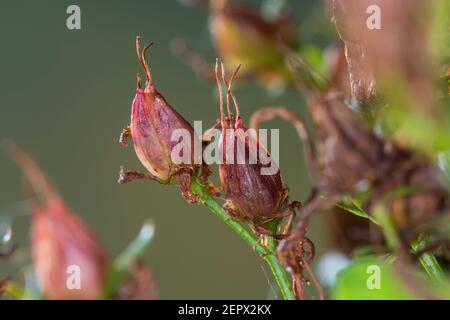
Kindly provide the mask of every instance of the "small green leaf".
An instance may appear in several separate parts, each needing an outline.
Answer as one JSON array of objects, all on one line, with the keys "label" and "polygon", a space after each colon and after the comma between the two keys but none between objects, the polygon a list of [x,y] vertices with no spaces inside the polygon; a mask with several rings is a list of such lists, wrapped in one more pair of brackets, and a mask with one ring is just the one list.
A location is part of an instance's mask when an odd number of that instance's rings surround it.
[{"label": "small green leaf", "polygon": [[351,199],[352,204],[351,205],[344,203],[340,203],[336,204],[336,206],[345,210],[357,216],[368,219],[372,222],[378,225],[380,224],[371,216],[365,211],[362,208],[356,201],[352,200]]},{"label": "small green leaf", "polygon": [[327,72],[327,66],[324,58],[323,51],[322,49],[312,45],[303,45],[300,50],[300,53],[305,60],[316,70],[322,74],[326,74]]},{"label": "small green leaf", "polygon": [[[422,298],[419,292],[413,291],[406,281],[401,279],[395,266],[372,256],[355,259],[349,266],[338,274],[336,284],[331,291],[331,298],[341,300],[352,300],[356,299],[371,300],[393,300],[416,299]],[[448,299],[450,292],[449,282],[448,281],[443,284],[438,286],[426,281],[424,274],[409,271],[408,278],[413,278],[423,289],[439,298]]]},{"label": "small green leaf", "polygon": [[[422,254],[418,257],[421,264],[425,270],[432,280],[438,282],[442,282],[446,279],[442,269],[434,255],[430,252],[426,252]],[[427,247],[430,243],[428,236],[420,236],[417,240],[413,241],[411,245],[414,252],[417,252]]]}]

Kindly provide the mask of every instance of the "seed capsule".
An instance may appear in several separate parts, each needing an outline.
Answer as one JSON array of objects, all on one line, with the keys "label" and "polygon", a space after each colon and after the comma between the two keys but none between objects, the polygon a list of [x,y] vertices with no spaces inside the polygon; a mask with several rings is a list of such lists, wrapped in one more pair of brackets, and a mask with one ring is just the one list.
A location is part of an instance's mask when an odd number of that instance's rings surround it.
[{"label": "seed capsule", "polygon": [[259,8],[255,8],[233,4],[225,0],[215,0],[211,1],[210,16],[210,30],[214,44],[220,54],[229,66],[241,63],[245,66],[244,75],[256,75],[263,84],[290,78],[284,64],[284,60],[283,56],[278,49],[280,44],[289,47],[296,47],[296,34],[295,27],[291,20],[286,16],[282,16],[270,22],[258,13]]},{"label": "seed capsule", "polygon": [[45,297],[51,299],[95,299],[101,296],[107,271],[107,258],[103,249],[88,228],[71,210],[67,208],[63,200],[48,179],[33,160],[21,150],[16,147],[10,150],[12,156],[22,169],[27,179],[37,196],[40,202],[32,207],[32,259],[36,275]]},{"label": "seed capsule", "polygon": [[[224,116],[221,86],[218,74],[219,59],[216,64],[216,79],[220,94],[220,109],[221,117],[218,125],[221,129],[219,141],[219,152],[221,156],[219,167],[220,180],[227,199],[225,208],[229,214],[237,219],[251,221],[258,232],[265,233],[263,226],[265,222],[291,214],[294,206],[289,205],[288,196],[288,190],[282,180],[280,172],[277,166],[272,174],[262,174],[261,169],[269,165],[274,165],[267,150],[259,143],[257,137],[247,134],[247,130],[239,113],[239,108],[235,97],[231,90],[231,86],[239,67],[235,71],[228,84],[225,78],[225,68],[221,61],[221,69],[223,81],[228,86],[227,101],[228,117]],[[231,95],[236,111],[236,117],[231,114],[229,106],[229,99]],[[258,155],[254,162],[250,162],[251,148],[256,148]],[[270,164],[264,166],[261,162],[261,157],[270,158]]]},{"label": "seed capsule", "polygon": [[[191,194],[189,189],[190,179],[197,171],[201,162],[198,157],[195,148],[200,142],[192,127],[165,99],[157,90],[152,80],[150,71],[145,56],[146,51],[152,44],[147,45],[140,53],[140,46],[139,37],[136,37],[136,47],[138,58],[146,74],[145,88],[141,88],[140,77],[137,75],[137,92],[132,105],[131,122],[121,135],[120,142],[126,144],[129,137],[133,139],[134,147],[137,157],[149,173],[145,174],[131,171],[126,172],[122,169],[118,183],[124,183],[136,179],[148,178],[157,180],[162,183],[169,183],[175,180],[180,183],[183,196],[189,201],[195,201],[195,197]],[[188,138],[180,141],[173,140],[172,136],[176,130],[182,131],[187,133]],[[172,151],[175,146],[181,150],[179,156],[183,159],[182,163],[175,162],[172,156]]]}]

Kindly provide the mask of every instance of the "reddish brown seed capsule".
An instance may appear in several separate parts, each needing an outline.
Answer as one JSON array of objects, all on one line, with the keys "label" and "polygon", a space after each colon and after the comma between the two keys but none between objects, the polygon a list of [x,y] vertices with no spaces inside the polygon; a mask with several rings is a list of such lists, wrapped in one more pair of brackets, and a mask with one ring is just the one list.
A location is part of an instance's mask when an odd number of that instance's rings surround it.
[{"label": "reddish brown seed capsule", "polygon": [[295,27],[291,20],[286,16],[282,16],[270,21],[259,14],[259,8],[233,4],[226,0],[216,0],[211,1],[210,12],[210,29],[213,41],[219,53],[225,60],[228,66],[235,65],[242,62],[245,67],[243,71],[245,75],[256,75],[261,82],[268,83],[275,80],[288,79],[289,75],[285,67],[283,56],[278,49],[280,44],[287,47],[292,47],[296,46],[296,32]]},{"label": "reddish brown seed capsule", "polygon": [[[200,162],[194,149],[200,142],[192,127],[165,99],[157,90],[152,80],[150,71],[145,56],[146,51],[152,44],[147,45],[140,53],[139,37],[136,37],[136,47],[138,58],[146,74],[145,88],[141,88],[139,74],[137,78],[137,92],[132,105],[131,124],[123,131],[120,141],[125,145],[128,137],[132,137],[136,154],[140,161],[149,172],[148,174],[121,171],[119,182],[124,183],[136,179],[145,178],[154,179],[164,183],[169,183],[174,179],[180,183],[183,195],[190,201],[195,200],[188,190],[191,176],[196,173]],[[175,146],[181,150],[179,155],[183,158],[183,163],[175,163],[172,157],[172,151]],[[171,137],[176,129],[187,133],[188,139],[175,140]],[[185,152],[191,153],[189,155],[181,154]]]},{"label": "reddish brown seed capsule", "polygon": [[10,149],[12,156],[21,167],[41,203],[32,206],[32,256],[34,269],[45,298],[54,299],[95,299],[100,297],[105,283],[107,268],[107,258],[103,249],[88,228],[71,210],[67,208],[63,200],[37,165],[30,157],[18,148]]},{"label": "reddish brown seed capsule", "polygon": [[[225,71],[223,63],[221,63],[222,78],[228,88],[227,99],[228,116],[224,117],[223,106],[223,100],[220,91],[220,111],[221,115],[220,124],[221,132],[219,140],[219,151],[221,158],[219,169],[221,184],[227,199],[225,208],[230,215],[238,219],[251,220],[259,232],[264,232],[263,224],[270,220],[288,215],[291,211],[288,201],[288,192],[283,183],[278,166],[273,174],[262,174],[261,169],[265,166],[261,162],[261,156],[270,158],[269,154],[254,135],[246,135],[247,129],[239,114],[239,108],[231,88],[232,82],[235,77],[239,67],[235,71],[228,84],[225,78]],[[250,160],[251,148],[256,146],[258,155],[254,165]],[[229,102],[229,95],[233,100],[236,111],[236,118],[230,113]],[[218,75],[219,59],[216,65],[217,84],[221,92],[220,81]],[[245,159],[244,163],[239,163],[239,159]]]}]

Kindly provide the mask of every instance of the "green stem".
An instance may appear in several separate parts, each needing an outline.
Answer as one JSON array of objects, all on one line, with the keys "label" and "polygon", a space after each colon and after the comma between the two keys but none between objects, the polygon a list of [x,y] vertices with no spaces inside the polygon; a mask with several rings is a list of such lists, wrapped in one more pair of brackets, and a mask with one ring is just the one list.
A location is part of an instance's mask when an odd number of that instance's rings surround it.
[{"label": "green stem", "polygon": [[278,258],[274,249],[275,248],[276,240],[272,237],[266,237],[267,242],[272,246],[270,248],[262,244],[256,236],[240,223],[234,220],[227,214],[223,208],[197,179],[193,179],[191,186],[193,192],[200,196],[200,202],[209,209],[232,229],[250,246],[264,259],[269,266],[285,300],[295,300],[295,296],[292,289],[290,278]]},{"label": "green stem", "polygon": [[387,245],[390,249],[394,250],[400,246],[400,240],[396,228],[392,220],[391,216],[388,212],[386,207],[384,203],[380,203],[374,210],[374,214],[383,234],[386,241]]}]

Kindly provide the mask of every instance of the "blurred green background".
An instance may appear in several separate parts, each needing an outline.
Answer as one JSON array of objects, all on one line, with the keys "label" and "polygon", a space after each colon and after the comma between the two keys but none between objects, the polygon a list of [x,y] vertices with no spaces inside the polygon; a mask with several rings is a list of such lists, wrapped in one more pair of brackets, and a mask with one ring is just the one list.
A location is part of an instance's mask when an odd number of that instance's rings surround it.
[{"label": "blurred green background", "polygon": [[[205,126],[212,124],[218,116],[218,106],[213,85],[197,77],[182,61],[170,54],[170,40],[180,36],[213,63],[215,56],[207,28],[207,12],[200,9],[183,7],[178,1],[148,1],[0,1],[0,140],[12,139],[32,155],[55,182],[68,203],[92,229],[113,258],[135,237],[144,219],[152,219],[156,226],[156,235],[145,258],[156,280],[161,298],[209,299],[230,298],[241,299],[266,298],[270,290],[271,275],[265,268],[263,261],[229,229],[206,209],[200,206],[190,206],[180,197],[177,188],[144,181],[121,186],[116,183],[119,166],[123,165],[129,169],[143,170],[134,153],[132,146],[124,149],[118,142],[119,133],[129,121],[131,102],[134,96],[136,72],[142,72],[135,55],[135,36],[140,35],[144,42],[154,41],[156,45],[148,53],[156,86],[171,104],[190,121],[203,120]],[[299,141],[293,128],[281,122],[272,122],[272,127],[280,128],[281,148],[280,167],[293,199],[304,200],[308,195],[310,182],[305,169]],[[287,91],[275,99],[258,86],[247,84],[238,87],[236,92],[244,119],[259,107],[284,105],[305,115],[304,103],[295,92]],[[304,40],[322,44],[332,33],[331,28],[321,13],[320,1],[291,1],[293,12]],[[22,199],[20,172],[2,151],[0,155],[1,180],[0,212],[4,216],[23,209],[9,210]],[[29,244],[29,221],[25,214],[14,220],[14,241],[19,243],[22,252],[26,252]],[[81,7],[81,30],[67,30],[66,25],[66,7],[74,3]],[[310,234],[318,247],[319,255],[327,245],[327,236],[315,219]],[[0,260],[0,277],[6,275],[21,276],[17,266]]]}]

